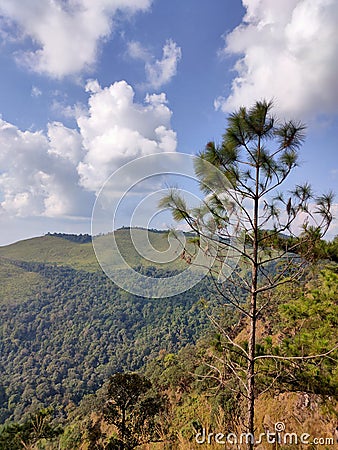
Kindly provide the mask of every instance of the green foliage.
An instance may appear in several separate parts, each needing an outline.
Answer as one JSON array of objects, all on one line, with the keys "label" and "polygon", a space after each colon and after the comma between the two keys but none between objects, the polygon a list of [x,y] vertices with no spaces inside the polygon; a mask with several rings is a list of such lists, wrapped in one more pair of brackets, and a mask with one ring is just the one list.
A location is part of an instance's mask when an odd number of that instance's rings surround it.
[{"label": "green foliage", "polygon": [[112,376],[109,381],[108,388],[108,400],[104,408],[104,418],[118,429],[118,436],[110,438],[110,443],[113,444],[113,448],[130,450],[141,444],[160,439],[156,430],[156,420],[158,416],[165,408],[165,401],[164,397],[151,390],[151,382],[143,376],[135,373],[120,373]]},{"label": "green foliage", "polygon": [[[89,235],[72,235],[61,233],[54,233],[41,237],[25,240],[6,246],[0,248],[0,257],[6,261],[10,260],[31,262],[51,263],[64,266],[68,266],[78,270],[85,270],[91,272],[101,272],[101,269],[97,261]],[[152,265],[152,263],[141,257],[135,249],[131,239],[129,228],[123,228],[118,230],[114,233],[117,245],[122,255],[130,266],[136,266],[141,264],[146,267]],[[164,251],[168,246],[167,233],[152,230],[138,229],[139,233],[147,233],[147,237],[154,248]],[[156,266],[160,269],[164,267],[173,270],[181,269],[185,266],[179,260],[174,263],[170,263],[164,266],[160,264]],[[107,241],[107,251],[109,251],[109,243],[111,238],[107,235],[103,235],[96,238],[104,242]]]},{"label": "green foliage", "polygon": [[0,429],[0,448],[3,450],[15,450],[32,448],[40,441],[44,439],[49,440],[53,440],[63,432],[60,426],[56,426],[52,424],[52,409],[48,408],[49,409],[43,409],[31,415],[22,423],[11,423],[4,426]]},{"label": "green foliage", "polygon": [[326,248],[326,253],[327,257],[336,263],[338,263],[338,236],[336,236],[331,242],[327,243]]},{"label": "green foliage", "polygon": [[79,422],[78,422],[74,420],[74,422],[68,425],[64,430],[63,434],[61,436],[60,434],[59,443],[59,448],[65,450],[65,449],[70,450],[78,449],[81,444],[83,438],[81,426],[80,426]]},{"label": "green foliage", "polygon": [[[301,279],[307,265],[320,258],[318,243],[326,232],[332,220],[333,192],[316,197],[309,184],[298,185],[286,194],[277,191],[297,165],[298,151],[304,140],[305,125],[293,121],[279,122],[272,114],[272,102],[257,101],[251,108],[242,107],[229,115],[221,146],[211,141],[195,160],[195,170],[202,192],[206,195],[198,208],[188,207],[178,188],[172,190],[162,199],[160,206],[169,208],[175,221],[184,220],[200,239],[206,257],[211,251],[218,264],[205,264],[214,278],[219,291],[228,304],[240,311],[248,326],[246,339],[236,342],[228,329],[222,327],[217,317],[209,317],[221,336],[217,350],[223,349],[221,355],[214,355],[215,363],[205,363],[209,370],[203,377],[218,380],[222,390],[226,392],[235,377],[238,385],[235,390],[246,403],[243,419],[247,431],[254,434],[255,400],[259,391],[255,386],[262,376],[257,367],[262,358],[270,359],[264,353],[265,347],[257,341],[258,334],[257,325],[260,318],[267,319],[268,309],[273,293],[279,286]],[[243,296],[237,296],[235,290],[239,287],[246,291],[248,302],[243,303]],[[302,233],[297,232],[296,221],[302,220]],[[288,236],[287,244],[283,245],[280,238],[285,232]],[[253,445],[249,443],[247,448],[253,450]],[[272,246],[277,240],[277,248]],[[229,280],[233,288],[229,290]]]},{"label": "green foliage", "polygon": [[[168,445],[190,445],[197,431],[204,427],[210,431],[239,429],[243,402],[237,394],[238,379],[226,370],[224,363],[226,341],[222,333],[214,333],[194,344],[187,344],[177,352],[162,350],[142,368],[145,376],[134,373],[118,373],[111,377],[106,385],[94,394],[86,396],[78,407],[70,413],[64,432],[59,439],[59,448],[63,450],[92,449],[131,449],[142,442],[165,440]],[[338,274],[331,270],[325,270],[320,276],[309,279],[306,286],[301,288],[294,284],[278,289],[270,303],[270,317],[263,322],[267,328],[257,341],[256,356],[269,354],[277,356],[296,357],[329,351],[336,344],[338,283]],[[259,360],[256,388],[258,395],[268,387],[271,395],[280,392],[308,392],[313,395],[333,398],[338,389],[337,356],[336,351],[329,354],[327,358],[301,361],[265,359]],[[223,329],[231,333],[235,340],[246,348],[246,323],[234,317],[223,324]],[[233,364],[241,363],[239,355],[234,351],[231,357]],[[215,377],[215,372],[210,366],[217,368],[222,374],[222,379]],[[125,412],[124,429],[122,434],[123,412]]]},{"label": "green foliage", "polygon": [[[279,125],[271,113],[272,103],[264,100],[256,103],[253,107],[248,109],[244,107],[229,115],[227,128],[223,136],[222,144],[218,146],[212,142],[208,143],[205,149],[199,156],[224,172],[233,189],[238,189],[248,197],[255,193],[255,166],[258,164],[263,173],[263,184],[258,188],[262,196],[277,179],[280,183],[297,164],[297,151],[303,142],[305,126],[299,123],[287,122]],[[196,173],[206,189],[210,185],[205,178],[205,166],[201,160],[196,162]],[[268,140],[277,145],[275,150],[268,150],[267,145]]]},{"label": "green foliage", "polygon": [[[0,449],[21,450],[23,438],[30,445],[67,450],[110,448],[131,448],[142,441],[164,439],[175,445],[182,439],[192,439],[198,428],[206,424],[211,430],[234,429],[243,405],[235,393],[239,381],[225,368],[224,357],[231,354],[232,361],[243,366],[241,357],[228,347],[224,333],[247,348],[247,323],[226,306],[214,308],[219,300],[206,280],[194,289],[175,298],[156,300],[131,296],[117,288],[102,273],[82,271],[68,267],[23,260],[24,251],[17,261],[2,260],[3,280],[12,283],[3,294],[1,309],[3,320],[0,327],[0,412],[2,422],[11,419],[21,423],[8,423],[0,430]],[[256,345],[256,356],[272,355],[294,357],[326,353],[335,346],[338,315],[338,275],[333,268],[310,280],[306,286],[281,286],[269,300],[269,315],[264,318],[264,330]],[[323,359],[287,360],[261,359],[257,368],[257,394],[268,388],[272,391],[301,391],[324,396],[335,396],[338,388],[337,350]],[[54,448],[48,441],[61,431],[44,412],[39,413],[43,426],[37,427],[29,413],[49,404],[58,405],[58,411],[65,421],[64,431]],[[139,385],[129,374],[118,374],[108,390],[99,387],[114,373],[141,368],[153,386],[138,374]],[[206,339],[195,342],[207,328],[206,313],[217,315],[220,331]],[[264,230],[265,244],[285,248],[286,238]],[[136,270],[156,276],[168,276],[171,270],[139,265]],[[127,411],[125,424],[131,439],[121,439],[121,409],[127,403],[134,406]],[[336,254],[337,237],[332,243],[320,244],[332,260]],[[235,286],[229,286],[238,298],[245,299],[245,293]],[[48,239],[56,239],[81,248],[88,244],[78,244],[50,235]],[[196,302],[201,296],[205,297],[205,310]],[[104,424],[103,410],[115,432]],[[222,377],[217,377],[211,367],[216,367]],[[270,272],[278,270],[277,265],[271,265]],[[28,288],[29,280],[37,280]],[[22,287],[15,292],[15,283]],[[17,291],[19,298],[10,298]]]},{"label": "green foliage", "polygon": [[[2,305],[2,322],[0,326],[0,363],[1,367],[0,382],[4,392],[0,406],[0,423],[6,420],[19,420],[33,408],[56,404],[63,410],[69,402],[79,403],[84,395],[95,392],[109,376],[118,371],[137,370],[162,349],[173,352],[190,342],[194,343],[207,327],[207,318],[198,304],[199,295],[209,296],[207,279],[193,289],[178,296],[156,300],[133,296],[119,289],[101,273],[78,271],[68,267],[46,265],[42,263],[12,261],[11,266],[18,269],[20,273],[36,275],[42,282],[38,284],[35,293],[16,303],[7,298]],[[164,272],[154,268],[146,268],[154,276],[164,276]]]},{"label": "green foliage", "polygon": [[47,236],[52,236],[64,239],[73,242],[81,244],[87,243],[91,243],[92,238],[91,235],[87,234],[74,234],[58,233],[54,232],[56,233],[47,233]]},{"label": "green foliage", "polygon": [[286,370],[282,378],[292,390],[300,390],[325,395],[334,395],[338,388],[338,373],[337,368],[338,346],[337,339],[338,317],[338,275],[330,270],[326,270],[320,275],[318,280],[314,281],[307,292],[298,292],[298,296],[280,307],[281,322],[280,326],[283,331],[283,339],[280,346],[280,353],[289,356],[309,356],[322,355],[330,352],[326,357],[301,360],[292,360],[285,363]]},{"label": "green foliage", "polygon": [[47,236],[24,240],[7,246],[0,247],[0,257],[10,260],[14,260],[47,263],[53,263],[61,265],[67,265],[80,270],[82,269],[92,271],[96,271],[100,270],[99,266],[94,253],[93,248],[91,243],[79,244],[73,240],[66,240],[60,236],[46,235]]},{"label": "green foliage", "polygon": [[13,305],[27,300],[27,298],[34,297],[39,291],[45,287],[45,279],[37,273],[27,271],[7,260],[0,259],[0,305]]}]

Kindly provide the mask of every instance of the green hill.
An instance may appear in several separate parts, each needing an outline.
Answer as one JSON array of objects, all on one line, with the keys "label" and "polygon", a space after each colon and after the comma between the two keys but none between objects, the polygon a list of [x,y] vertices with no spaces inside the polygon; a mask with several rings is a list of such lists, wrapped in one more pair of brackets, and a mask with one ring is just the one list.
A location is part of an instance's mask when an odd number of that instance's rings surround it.
[{"label": "green hill", "polygon": [[[63,411],[69,403],[78,403],[85,394],[93,392],[113,373],[119,371],[137,370],[163,350],[170,352],[177,351],[184,345],[195,342],[206,330],[208,323],[205,313],[199,306],[199,299],[210,295],[206,279],[189,291],[170,298],[152,299],[134,296],[120,289],[105,276],[98,264],[90,242],[80,243],[76,237],[71,235],[49,235],[42,237],[30,239],[0,248],[0,304],[2,320],[0,326],[0,410],[0,423],[9,420],[18,420],[30,411],[39,407],[57,404]],[[167,276],[183,267],[184,261],[180,260],[169,266],[162,265],[152,266],[134,252],[127,228],[116,231],[116,238],[130,264],[138,266],[139,271],[156,277]],[[166,249],[166,234],[152,231],[149,235],[153,246],[159,249]]]},{"label": "green hill", "polygon": [[0,305],[4,304],[13,305],[26,299],[32,297],[42,289],[45,287],[45,279],[37,273],[28,271],[4,259],[0,259]]},{"label": "green hill", "polygon": [[[83,243],[79,242],[77,235],[71,235],[58,233],[53,235],[48,234],[44,236],[20,241],[10,245],[0,247],[0,257],[13,260],[48,263],[54,263],[58,265],[66,265],[78,270],[95,271],[101,270],[96,258],[91,241]],[[155,264],[140,256],[135,249],[131,240],[129,228],[123,228],[116,231],[114,234],[119,250],[128,263],[132,266],[142,265],[147,266],[154,265],[160,268],[167,267],[165,268],[176,269],[183,268],[184,264],[178,259],[174,263],[166,264]],[[167,236],[167,232],[150,231],[138,228],[137,232],[145,235],[144,239],[148,238],[150,243],[156,250],[163,251],[168,248]],[[106,247],[108,252],[111,245],[111,235],[102,235],[97,238]]]},{"label": "green hill", "polygon": [[0,257],[15,260],[48,263],[55,263],[61,265],[68,265],[77,269],[98,270],[98,264],[91,243],[80,244],[58,237],[50,235],[25,240],[6,246],[0,247]]},{"label": "green hill", "polygon": [[[225,367],[223,361],[225,348],[223,335],[211,327],[205,310],[221,320],[221,326],[231,334],[235,340],[245,346],[248,339],[247,322],[225,309],[207,277],[193,288],[174,297],[154,299],[132,295],[119,288],[103,273],[98,264],[88,235],[82,236],[57,234],[27,240],[0,248],[0,423],[29,420],[29,414],[50,406],[66,429],[59,442],[41,447],[50,450],[58,448],[67,449],[103,448],[115,431],[103,417],[106,403],[105,382],[116,372],[143,371],[167,401],[168,412],[158,419],[168,443],[189,449],[198,426],[205,425],[214,429],[232,429],[242,406],[237,404],[232,392],[238,381]],[[271,426],[284,417],[290,430],[303,431],[297,424],[305,422],[309,433],[327,436],[337,418],[337,385],[336,354],[331,354],[318,365],[311,360],[297,363],[286,360],[280,367],[263,359],[257,382],[257,428],[263,430],[266,423]],[[277,290],[271,301],[269,315],[258,322],[258,347],[260,352],[291,357],[303,354],[323,354],[335,344],[337,323],[337,267],[333,266],[321,275],[314,270],[305,284]],[[175,274],[187,263],[179,258],[173,263],[153,265],[135,253],[128,229],[121,229],[114,234],[124,257],[142,273],[157,277]],[[148,237],[154,248],[164,250],[168,247],[166,233],[152,231]],[[310,398],[310,406],[302,409],[297,423],[293,419],[304,399]],[[3,441],[15,428],[0,428],[0,449]],[[100,236],[101,244],[109,250],[110,236]],[[219,391],[219,383],[227,380]],[[239,289],[237,297],[244,297]]]}]

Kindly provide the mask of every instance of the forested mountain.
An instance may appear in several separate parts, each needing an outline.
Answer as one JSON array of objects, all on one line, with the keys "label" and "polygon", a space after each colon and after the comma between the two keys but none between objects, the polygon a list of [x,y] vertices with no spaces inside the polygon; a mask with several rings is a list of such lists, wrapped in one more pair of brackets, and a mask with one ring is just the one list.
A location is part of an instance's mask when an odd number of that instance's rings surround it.
[{"label": "forested mountain", "polygon": [[[209,296],[206,279],[193,289],[175,297],[158,299],[133,296],[120,289],[99,270],[91,245],[86,238],[57,234],[20,242],[0,249],[0,272],[1,282],[0,375],[0,411],[1,423],[7,419],[18,420],[27,412],[39,406],[57,405],[62,409],[71,402],[78,403],[85,394],[92,393],[115,372],[137,370],[160,351],[175,352],[188,343],[194,343],[206,329],[208,321],[199,304],[199,298]],[[138,266],[140,270],[153,276],[168,275],[168,269]],[[120,239],[126,240],[126,230],[120,230]],[[159,233],[152,233],[155,240],[164,237]]]},{"label": "forested mountain", "polygon": [[[0,249],[1,311],[0,346],[0,412],[3,425],[0,429],[0,450],[18,450],[24,448],[56,450],[120,449],[122,440],[125,448],[131,449],[144,442],[160,441],[150,449],[196,448],[196,433],[238,432],[241,403],[234,394],[239,380],[226,370],[224,363],[225,334],[230,333],[234,341],[246,347],[248,339],[248,323],[236,312],[223,308],[224,299],[219,298],[207,277],[194,288],[175,297],[156,299],[133,296],[120,289],[100,271],[87,236],[49,235],[18,243]],[[287,431],[325,438],[331,449],[338,415],[337,393],[338,389],[337,352],[335,348],[338,311],[338,297],[337,238],[330,243],[320,242],[317,248],[319,264],[312,264],[299,285],[281,286],[270,299],[269,314],[258,321],[257,355],[273,354],[277,360],[263,359],[257,377],[256,427],[260,433],[281,421],[286,425]],[[125,229],[118,233],[126,253],[140,271],[158,276],[181,270],[182,261],[170,269],[143,265],[134,256]],[[126,410],[124,433],[121,428],[121,397],[134,400]],[[210,321],[210,313],[223,320],[221,329],[215,328]],[[161,247],[164,234],[152,232],[153,243]],[[302,355],[327,355],[322,358],[303,360]],[[233,353],[234,365],[243,362]],[[213,440],[208,448],[220,448]]]}]

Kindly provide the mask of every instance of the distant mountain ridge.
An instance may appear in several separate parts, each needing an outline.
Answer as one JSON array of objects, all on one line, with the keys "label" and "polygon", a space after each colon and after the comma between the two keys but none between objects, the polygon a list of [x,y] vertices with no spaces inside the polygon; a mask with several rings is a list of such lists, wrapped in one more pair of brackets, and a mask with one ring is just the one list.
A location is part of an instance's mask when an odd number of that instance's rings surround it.
[{"label": "distant mountain ridge", "polygon": [[[91,271],[101,271],[94,252],[91,240],[91,236],[87,234],[48,233],[43,236],[22,240],[12,244],[0,247],[0,258],[10,259],[24,261],[34,261],[46,263],[53,263],[61,265],[67,265],[76,269]],[[130,235],[130,229],[125,227],[114,231],[116,242],[131,266],[137,266],[141,264],[146,266],[155,265],[150,261],[144,260],[135,250]],[[140,228],[148,234],[149,240],[156,249],[165,250],[168,246],[166,235],[168,231],[162,230],[148,230]],[[182,268],[182,261],[178,259],[175,269]],[[110,240],[108,235],[102,235],[98,238]]]},{"label": "distant mountain ridge", "polygon": [[72,242],[81,243],[88,243],[92,241],[92,236],[89,234],[75,234],[63,233],[59,233],[55,232],[53,233],[48,232],[46,235],[48,236],[52,236],[62,238],[68,240]]}]

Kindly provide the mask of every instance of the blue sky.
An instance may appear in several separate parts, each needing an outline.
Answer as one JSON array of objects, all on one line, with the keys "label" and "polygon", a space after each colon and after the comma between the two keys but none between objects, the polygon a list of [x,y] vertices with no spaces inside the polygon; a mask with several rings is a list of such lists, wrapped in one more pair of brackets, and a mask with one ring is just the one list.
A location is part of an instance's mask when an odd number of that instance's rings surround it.
[{"label": "blue sky", "polygon": [[[256,99],[274,98],[277,115],[304,121],[308,127],[306,141],[301,152],[302,165],[291,177],[291,182],[310,181],[318,192],[337,190],[338,170],[338,29],[338,3],[334,0],[96,0],[2,0],[0,4],[0,163],[0,203],[1,245],[49,232],[90,232],[90,218],[95,199],[106,178],[120,167],[140,156],[171,151],[195,154],[210,140],[220,141],[225,128],[227,114],[242,105],[251,106]],[[330,235],[338,234],[338,228],[335,222]]]}]

